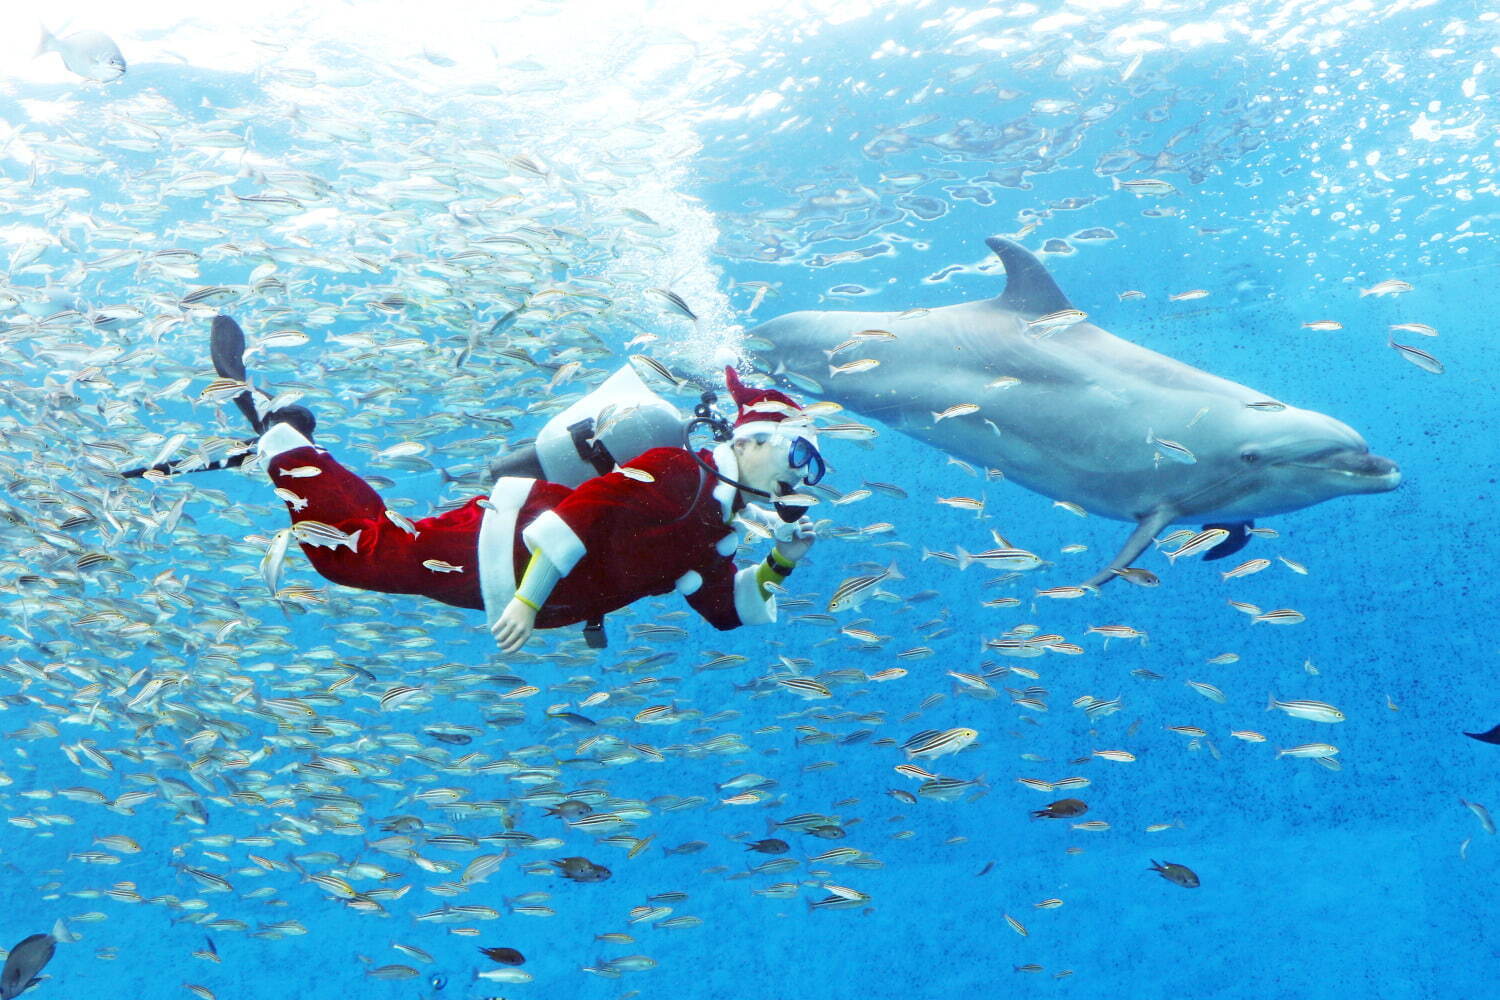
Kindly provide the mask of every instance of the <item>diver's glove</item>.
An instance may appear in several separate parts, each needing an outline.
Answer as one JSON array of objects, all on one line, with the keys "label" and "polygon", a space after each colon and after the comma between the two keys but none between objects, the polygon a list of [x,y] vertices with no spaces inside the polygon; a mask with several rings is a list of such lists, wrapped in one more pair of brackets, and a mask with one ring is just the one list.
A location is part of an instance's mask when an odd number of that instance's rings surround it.
[{"label": "diver's glove", "polygon": [[511,654],[520,650],[533,632],[537,611],[517,598],[512,598],[501,615],[491,627],[491,631],[503,653]]},{"label": "diver's glove", "polygon": [[540,549],[533,553],[521,582],[517,587],[515,595],[491,628],[492,633],[503,652],[508,654],[516,652],[523,646],[534,629],[536,616],[562,576],[561,572]]},{"label": "diver's glove", "polygon": [[779,557],[784,564],[793,565],[802,559],[810,549],[816,540],[816,528],[811,519],[804,516],[795,522],[787,524],[776,532],[778,540],[772,550],[773,557]]}]

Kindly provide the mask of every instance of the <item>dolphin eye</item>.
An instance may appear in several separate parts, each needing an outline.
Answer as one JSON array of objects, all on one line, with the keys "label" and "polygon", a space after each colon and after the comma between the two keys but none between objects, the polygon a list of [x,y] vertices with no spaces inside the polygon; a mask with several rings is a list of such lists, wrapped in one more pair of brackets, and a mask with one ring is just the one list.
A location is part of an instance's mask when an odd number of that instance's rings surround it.
[{"label": "dolphin eye", "polygon": [[1243,452],[1240,457],[1242,461],[1248,464],[1253,464],[1259,461],[1259,453],[1252,450]]}]

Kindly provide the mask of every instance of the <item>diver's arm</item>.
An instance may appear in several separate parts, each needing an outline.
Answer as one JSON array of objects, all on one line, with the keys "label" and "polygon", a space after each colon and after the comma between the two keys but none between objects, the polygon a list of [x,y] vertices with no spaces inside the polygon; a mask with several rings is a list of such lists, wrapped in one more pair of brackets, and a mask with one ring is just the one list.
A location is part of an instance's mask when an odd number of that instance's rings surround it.
[{"label": "diver's arm", "polygon": [[491,628],[492,632],[503,653],[509,654],[518,651],[532,634],[537,614],[561,578],[562,573],[541,550],[537,549],[533,554],[522,580],[514,596]]}]

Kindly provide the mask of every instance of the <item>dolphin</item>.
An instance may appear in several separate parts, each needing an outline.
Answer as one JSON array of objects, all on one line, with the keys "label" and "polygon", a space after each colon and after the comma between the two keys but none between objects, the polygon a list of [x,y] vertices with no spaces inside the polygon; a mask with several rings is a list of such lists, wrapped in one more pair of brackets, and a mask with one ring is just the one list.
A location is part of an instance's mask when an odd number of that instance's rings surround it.
[{"label": "dolphin", "polygon": [[[1013,482],[1048,497],[1075,503],[1091,513],[1137,525],[1114,559],[1084,585],[1098,588],[1128,568],[1164,527],[1177,522],[1220,522],[1237,530],[1243,546],[1245,526],[1258,518],[1289,512],[1344,495],[1387,492],[1401,479],[1396,463],[1372,453],[1359,433],[1330,416],[1279,402],[1257,391],[1116,337],[1085,320],[1036,256],[1012,241],[995,236],[985,241],[1004,266],[1007,286],[999,297],[905,312],[801,311],[785,314],[747,331],[745,343],[757,366],[789,386],[812,392],[960,458],[999,470]],[[949,407],[968,403],[979,409],[948,416]],[[869,334],[834,354],[862,331],[882,331],[895,337]],[[880,363],[837,370],[855,360]]]}]

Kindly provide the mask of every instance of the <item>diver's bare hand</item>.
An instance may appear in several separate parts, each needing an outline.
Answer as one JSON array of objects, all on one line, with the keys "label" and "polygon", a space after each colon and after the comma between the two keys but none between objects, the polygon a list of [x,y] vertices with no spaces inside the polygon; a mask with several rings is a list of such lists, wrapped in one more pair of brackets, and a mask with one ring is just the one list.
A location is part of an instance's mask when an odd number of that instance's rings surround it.
[{"label": "diver's bare hand", "polygon": [[490,629],[503,653],[511,654],[520,650],[533,632],[537,611],[518,599],[512,598],[499,618]]}]

